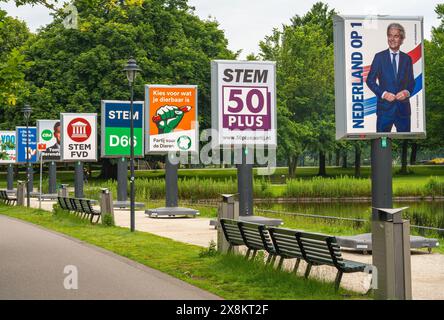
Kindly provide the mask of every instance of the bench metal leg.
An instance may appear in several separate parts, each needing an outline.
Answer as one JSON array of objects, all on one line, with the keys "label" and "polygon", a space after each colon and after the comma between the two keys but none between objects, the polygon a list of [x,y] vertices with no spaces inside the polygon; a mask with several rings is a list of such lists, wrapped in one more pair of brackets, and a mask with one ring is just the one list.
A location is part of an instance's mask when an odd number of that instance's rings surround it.
[{"label": "bench metal leg", "polygon": [[295,273],[297,273],[298,268],[300,263],[300,259],[298,258],[297,257],[293,271]]},{"label": "bench metal leg", "polygon": [[257,253],[257,250],[253,250],[253,255],[252,253],[251,260],[253,260],[254,259]]},{"label": "bench metal leg", "polygon": [[246,254],[245,257],[248,261],[249,254],[250,256],[251,249],[248,249]]},{"label": "bench metal leg", "polygon": [[265,264],[268,265],[271,261],[274,255],[270,254],[269,253]]},{"label": "bench metal leg", "polygon": [[273,255],[271,260],[271,264],[273,267],[278,256],[277,255]]},{"label": "bench metal leg", "polygon": [[284,258],[282,257],[281,256],[277,267],[278,270],[282,270],[283,268],[283,266]]},{"label": "bench metal leg", "polygon": [[230,244],[228,248],[227,253],[229,254],[233,253],[233,246]]},{"label": "bench metal leg", "polygon": [[336,293],[339,289],[340,283],[342,278],[343,272],[339,270],[336,276],[335,283],[335,291]]},{"label": "bench metal leg", "polygon": [[308,278],[309,275],[311,270],[312,264],[310,263],[308,263],[306,269],[304,277],[307,278]]}]

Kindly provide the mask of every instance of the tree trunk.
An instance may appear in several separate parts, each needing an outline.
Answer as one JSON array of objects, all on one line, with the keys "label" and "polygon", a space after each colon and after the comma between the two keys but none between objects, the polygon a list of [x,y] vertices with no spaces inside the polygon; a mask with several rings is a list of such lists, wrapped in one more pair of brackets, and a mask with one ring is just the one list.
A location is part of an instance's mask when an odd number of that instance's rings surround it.
[{"label": "tree trunk", "polygon": [[416,160],[418,149],[418,144],[415,142],[413,142],[411,148],[410,161],[410,165],[416,165]]},{"label": "tree trunk", "polygon": [[326,157],[324,152],[320,151],[319,154],[319,171],[318,175],[321,176],[326,176]]},{"label": "tree trunk", "polygon": [[288,157],[288,164],[289,176],[290,178],[294,178],[295,176],[297,166],[298,156],[299,155],[292,155]]},{"label": "tree trunk", "polygon": [[408,140],[403,140],[402,147],[401,164],[402,164],[400,173],[403,174],[407,174],[407,162],[408,144]]},{"label": "tree trunk", "polygon": [[360,147],[357,143],[355,146],[355,177],[360,177],[361,175],[361,152],[362,152]]},{"label": "tree trunk", "polygon": [[341,166],[340,165],[340,155],[341,151],[338,147],[336,150],[335,161],[336,168],[337,167]]},{"label": "tree trunk", "polygon": [[109,158],[104,158],[100,161],[102,161],[101,171],[100,176],[100,178],[105,179],[112,179],[117,180],[117,164],[112,164]]},{"label": "tree trunk", "polygon": [[347,168],[347,151],[346,149],[343,153],[343,161],[342,168]]}]

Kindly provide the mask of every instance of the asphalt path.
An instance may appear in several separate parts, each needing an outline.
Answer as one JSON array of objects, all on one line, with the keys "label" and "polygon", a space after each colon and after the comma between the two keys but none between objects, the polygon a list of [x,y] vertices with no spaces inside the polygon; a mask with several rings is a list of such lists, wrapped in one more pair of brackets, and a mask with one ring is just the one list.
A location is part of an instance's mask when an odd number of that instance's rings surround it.
[{"label": "asphalt path", "polygon": [[136,299],[159,300],[197,300],[220,299],[214,295],[156,270],[152,269],[110,252],[57,233],[36,226],[22,221],[0,215],[0,299]]}]

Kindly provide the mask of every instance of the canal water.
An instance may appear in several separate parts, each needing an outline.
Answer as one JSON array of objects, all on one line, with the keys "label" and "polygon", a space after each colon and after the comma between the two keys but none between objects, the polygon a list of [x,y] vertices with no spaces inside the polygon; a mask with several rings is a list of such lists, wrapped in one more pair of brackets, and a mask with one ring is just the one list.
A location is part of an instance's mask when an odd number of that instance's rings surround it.
[{"label": "canal water", "polygon": [[[351,218],[369,220],[371,219],[371,202],[334,202],[312,203],[300,203],[258,203],[254,205],[259,209],[262,209],[283,212],[308,214],[309,215],[317,215],[347,218]],[[403,217],[410,220],[410,224],[414,225],[444,229],[444,201],[421,201],[417,202],[395,202],[393,208],[404,207],[409,207],[404,213]],[[444,231],[436,232],[432,233],[439,233],[440,236],[444,236]]]}]

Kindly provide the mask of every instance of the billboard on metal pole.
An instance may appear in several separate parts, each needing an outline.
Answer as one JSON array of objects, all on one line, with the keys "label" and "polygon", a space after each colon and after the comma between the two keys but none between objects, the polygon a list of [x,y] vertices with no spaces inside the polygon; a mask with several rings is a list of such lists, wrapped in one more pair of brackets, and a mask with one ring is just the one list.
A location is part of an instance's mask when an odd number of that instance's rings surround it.
[{"label": "billboard on metal pole", "polygon": [[[30,163],[34,163],[37,162],[37,131],[36,127],[28,127],[28,132],[26,131],[26,127],[16,127],[16,135],[17,139],[16,142],[16,163],[26,163],[28,158]],[[29,141],[26,140],[29,135]],[[28,147],[26,146],[28,141]]]},{"label": "billboard on metal pole", "polygon": [[198,93],[197,86],[193,85],[145,85],[145,118],[146,126],[145,153],[162,153],[182,151],[194,152],[198,152],[199,143],[198,136],[199,131],[198,124]]},{"label": "billboard on metal pole", "polygon": [[[130,157],[130,101],[119,101],[103,100],[101,108],[101,157],[107,157],[111,158],[126,157]],[[144,145],[143,141],[144,127],[144,119],[143,114],[144,105],[143,101],[134,101],[133,105],[134,143],[134,153],[135,157],[144,157]]]},{"label": "billboard on metal pole", "polygon": [[61,113],[61,159],[64,161],[97,161],[97,113],[92,113],[75,114],[73,113]]},{"label": "billboard on metal pole", "polygon": [[14,131],[0,131],[0,164],[6,164],[15,163],[16,161],[16,132]]},{"label": "billboard on metal pole", "polygon": [[335,72],[336,139],[373,139],[379,137],[406,138],[426,138],[425,115],[423,21],[423,17],[371,16],[334,16]]},{"label": "billboard on metal pole", "polygon": [[37,145],[38,149],[41,154],[42,161],[60,161],[61,157],[60,153],[61,133],[61,129],[60,120],[37,120],[37,126],[38,138]]},{"label": "billboard on metal pole", "polygon": [[266,145],[270,147],[276,147],[277,142],[276,95],[276,63],[272,61],[242,61],[216,60],[211,62],[212,104],[212,126],[217,132],[217,136],[213,137],[215,145],[223,146],[240,145]]}]

